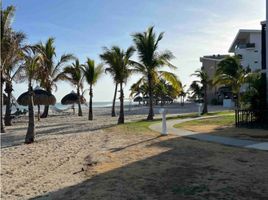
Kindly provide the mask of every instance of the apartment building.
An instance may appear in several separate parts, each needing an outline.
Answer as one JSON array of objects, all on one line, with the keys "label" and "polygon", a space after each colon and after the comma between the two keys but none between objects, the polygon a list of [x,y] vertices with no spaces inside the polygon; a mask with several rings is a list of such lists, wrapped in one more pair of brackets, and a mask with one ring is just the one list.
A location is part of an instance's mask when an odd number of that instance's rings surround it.
[{"label": "apartment building", "polygon": [[[204,56],[200,58],[200,62],[202,63],[202,67],[201,69],[205,71],[208,75],[210,79],[214,79],[213,78],[215,74],[219,63],[229,55],[207,55],[209,56]],[[211,103],[213,99],[220,100],[224,97],[220,97],[221,94],[219,92],[220,86],[212,86],[214,87],[209,87],[207,91],[208,98],[208,102]],[[224,88],[221,89],[224,91]]]},{"label": "apartment building", "polygon": [[261,40],[261,30],[239,30],[229,50],[230,53],[233,53],[239,57],[241,61],[241,65],[246,68],[249,67],[252,71],[261,70],[262,66],[261,55],[261,51],[262,45]]}]

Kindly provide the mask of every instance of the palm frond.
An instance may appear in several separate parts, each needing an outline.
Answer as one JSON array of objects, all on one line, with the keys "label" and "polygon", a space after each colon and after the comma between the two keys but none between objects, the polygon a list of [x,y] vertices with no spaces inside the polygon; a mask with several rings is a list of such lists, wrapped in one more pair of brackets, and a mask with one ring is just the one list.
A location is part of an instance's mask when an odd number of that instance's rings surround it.
[{"label": "palm frond", "polygon": [[160,71],[159,74],[160,74],[159,76],[164,78],[166,81],[170,82],[173,87],[177,90],[181,90],[180,91],[182,90],[182,85],[180,81],[175,74],[170,72],[164,71]]}]

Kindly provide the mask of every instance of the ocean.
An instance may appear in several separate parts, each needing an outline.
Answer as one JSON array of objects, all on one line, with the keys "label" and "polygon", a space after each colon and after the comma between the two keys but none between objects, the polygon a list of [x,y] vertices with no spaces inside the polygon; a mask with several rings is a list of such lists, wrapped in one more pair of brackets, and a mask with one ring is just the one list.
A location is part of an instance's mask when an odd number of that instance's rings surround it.
[{"label": "ocean", "polygon": [[[99,108],[108,107],[112,107],[112,102],[110,101],[96,101],[98,102],[93,102],[93,108]],[[56,103],[54,106],[59,109],[65,109],[71,106],[72,105],[63,105],[60,103]],[[125,106],[134,105],[138,104],[136,102],[132,102],[128,100],[125,100],[124,103]],[[28,110],[28,106],[20,106],[19,104],[18,108],[21,110],[25,109]],[[15,112],[16,111],[17,107],[13,106],[12,105],[11,113]],[[120,105],[120,102],[118,101],[117,100],[115,105],[118,106]],[[2,107],[3,113],[5,113],[5,106]],[[86,108],[87,106],[82,104],[82,108]],[[43,111],[43,107],[41,104],[40,109],[42,111]],[[37,110],[37,106],[35,106],[35,110]],[[77,109],[77,104],[75,106]]]}]

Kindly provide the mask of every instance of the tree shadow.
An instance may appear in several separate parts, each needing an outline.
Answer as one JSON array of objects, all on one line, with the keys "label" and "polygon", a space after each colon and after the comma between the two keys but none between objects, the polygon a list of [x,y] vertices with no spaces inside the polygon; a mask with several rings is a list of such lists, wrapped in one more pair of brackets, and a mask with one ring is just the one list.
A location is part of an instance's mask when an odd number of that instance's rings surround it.
[{"label": "tree shadow", "polygon": [[[173,138],[151,144],[149,146],[170,149],[159,154],[124,165],[96,175],[93,168],[89,167],[78,173],[74,173],[69,176],[84,176],[86,180],[75,185],[66,187],[31,199],[117,199],[115,200],[131,199],[135,200],[142,199],[207,199],[264,199],[268,194],[268,180],[262,176],[267,173],[268,169],[264,169],[268,163],[267,152],[259,152],[261,157],[256,156],[257,151],[250,151],[203,142],[193,140],[178,138]],[[111,153],[115,154],[119,151],[124,151],[129,147],[134,147],[139,144],[149,142],[157,138],[146,140],[116,149],[112,149]],[[248,161],[242,163],[237,160],[243,157]],[[256,185],[251,189],[248,187],[254,183]],[[262,172],[257,170],[262,168]]]},{"label": "tree shadow", "polygon": [[[233,127],[224,127],[216,128],[212,131],[207,132],[205,131],[204,131],[199,134],[203,134],[215,136],[220,136],[237,139],[242,140],[248,140],[252,141],[256,143],[264,142],[268,142],[268,130],[265,128],[261,128],[243,127],[237,127],[231,126]],[[198,134],[199,133],[195,134],[198,135]]]},{"label": "tree shadow", "polygon": [[[60,123],[52,125],[45,125],[41,126],[37,125],[36,128],[36,141],[37,141],[43,137],[46,136],[66,135],[71,134],[77,134],[85,132],[88,132],[89,134],[93,131],[97,131],[103,129],[110,128],[116,125],[117,124],[110,124],[90,127],[90,126],[76,128],[80,125],[88,124],[84,122],[79,122],[74,125],[70,125],[69,123]],[[12,134],[10,133],[1,134],[1,149],[13,146],[23,145],[27,130],[27,127],[19,127],[17,128],[8,129],[14,131]],[[25,134],[21,134],[20,131],[22,131],[25,130]],[[47,128],[49,129],[42,130],[42,128]]]},{"label": "tree shadow", "polygon": [[159,136],[146,140],[131,144],[132,145],[128,145],[123,147],[115,148],[111,148],[110,150],[112,153],[121,151],[131,147],[136,146],[139,144],[145,143],[159,138],[160,137],[164,137],[160,135],[161,136]]}]

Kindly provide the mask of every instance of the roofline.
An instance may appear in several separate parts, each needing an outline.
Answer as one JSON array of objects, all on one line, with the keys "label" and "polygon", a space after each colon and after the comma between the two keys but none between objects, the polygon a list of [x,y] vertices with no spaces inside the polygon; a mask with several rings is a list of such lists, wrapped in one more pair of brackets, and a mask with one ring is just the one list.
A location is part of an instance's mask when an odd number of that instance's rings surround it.
[{"label": "roofline", "polygon": [[240,29],[236,35],[235,38],[232,43],[228,51],[230,53],[234,53],[234,51],[232,51],[232,48],[237,39],[241,32],[242,33],[261,33],[261,30],[251,29]]},{"label": "roofline", "polygon": [[[216,61],[220,61],[225,59],[225,57],[223,58],[218,58],[220,59],[214,58],[212,58],[203,56],[201,57],[200,58],[200,62],[201,60],[201,59],[208,60]],[[221,56],[226,56],[226,57],[231,55],[223,55]]]}]

